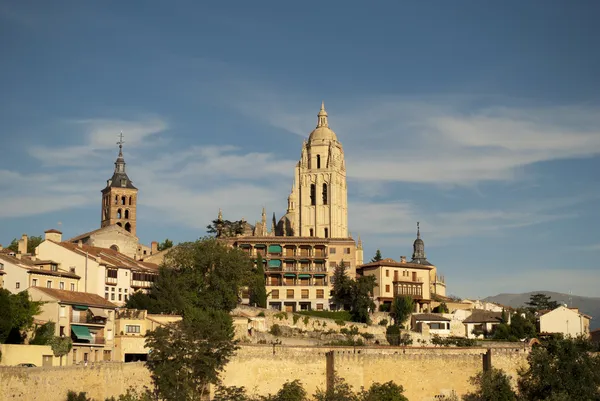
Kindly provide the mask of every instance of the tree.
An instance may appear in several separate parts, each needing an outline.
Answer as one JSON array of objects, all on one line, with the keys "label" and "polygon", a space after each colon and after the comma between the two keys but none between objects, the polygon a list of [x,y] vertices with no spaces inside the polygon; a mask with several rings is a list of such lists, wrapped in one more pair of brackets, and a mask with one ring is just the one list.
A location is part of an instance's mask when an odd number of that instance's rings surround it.
[{"label": "tree", "polygon": [[351,387],[345,380],[341,378],[334,374],[334,385],[330,388],[326,390],[318,389],[317,390],[313,397],[315,401],[359,401],[357,396],[353,391]]},{"label": "tree", "polygon": [[525,304],[529,306],[529,309],[533,311],[547,310],[551,310],[555,309],[560,306],[558,302],[551,300],[551,296],[546,295],[542,293],[537,293],[530,296],[530,301]]},{"label": "tree", "polygon": [[193,309],[231,311],[238,303],[240,287],[247,283],[247,279],[251,274],[253,262],[242,250],[231,248],[214,238],[206,238],[193,242],[181,243],[167,254],[164,265],[159,269],[159,273],[154,284],[147,295],[137,295],[127,303],[127,307],[141,306],[147,306],[150,312],[159,313],[185,314]]},{"label": "tree", "polygon": [[0,318],[0,343],[19,344],[23,343],[27,331],[33,326],[34,316],[40,313],[41,309],[41,302],[34,302],[30,300],[26,290],[16,294],[11,294],[7,289],[0,289]]},{"label": "tree", "polygon": [[62,357],[66,355],[71,351],[73,343],[70,337],[66,337],[54,336],[50,342],[51,348],[55,356],[60,358],[60,366],[62,366]]},{"label": "tree", "polygon": [[528,368],[519,372],[518,386],[520,394],[526,400],[554,401],[563,400],[600,400],[600,355],[590,353],[591,345],[588,341],[581,338],[574,339],[552,338],[540,346],[534,346],[528,357]]},{"label": "tree", "polygon": [[446,303],[444,302],[441,303],[441,304],[434,308],[433,307],[433,312],[436,313],[449,313],[449,310]]},{"label": "tree", "polygon": [[237,221],[232,221],[220,219],[215,219],[207,227],[207,234],[213,234],[215,238],[228,237],[234,237],[243,234],[244,230],[244,221],[241,220]]},{"label": "tree", "polygon": [[173,247],[173,242],[169,239],[168,238],[158,245],[158,251],[162,251]]},{"label": "tree", "polygon": [[346,273],[346,268],[343,262],[336,266],[332,278],[332,287],[331,294],[333,302],[339,307],[341,306],[344,309],[349,309],[352,301],[352,280]]},{"label": "tree", "polygon": [[55,322],[48,322],[38,326],[35,329],[33,337],[29,343],[31,345],[49,345],[54,337],[55,327]]},{"label": "tree", "polygon": [[414,310],[414,302],[412,298],[408,296],[396,296],[393,301],[392,306],[392,311],[394,318],[394,324],[403,329],[403,324],[408,318]]},{"label": "tree", "polygon": [[340,265],[336,266],[332,280],[333,287],[331,292],[333,301],[336,305],[341,306],[345,309],[349,309],[353,321],[367,323],[370,321],[369,312],[375,310],[375,305],[372,299],[372,293],[376,285],[376,278],[373,276],[363,276],[356,279],[351,279],[346,273],[346,268],[343,262]]},{"label": "tree", "polygon": [[273,396],[267,397],[265,401],[306,401],[307,394],[300,381],[298,379],[293,381],[284,383],[283,387]]},{"label": "tree", "polygon": [[381,253],[382,252],[378,249],[377,248],[375,256],[371,259],[371,262],[377,262],[382,260],[383,259]]},{"label": "tree", "polygon": [[517,397],[511,386],[510,379],[502,370],[493,368],[490,370],[478,373],[476,376],[471,378],[470,381],[476,388],[475,392],[466,394],[463,398],[464,401],[516,401]]},{"label": "tree", "polygon": [[161,327],[147,334],[146,345],[150,350],[146,364],[149,369],[159,397],[169,401],[190,401],[203,398],[209,384],[217,384],[219,380],[219,375],[235,351],[234,333],[231,316],[225,311],[194,310],[187,313],[182,321]]},{"label": "tree", "polygon": [[[35,249],[43,240],[42,236],[30,236],[29,238],[28,236],[27,249],[27,253],[29,254],[33,254],[35,253]],[[11,242],[7,248],[8,249],[14,252],[18,252],[18,239],[14,238]]]},{"label": "tree", "polygon": [[264,262],[261,254],[259,253],[257,257],[256,270],[250,278],[249,288],[250,296],[250,304],[262,308],[267,308],[267,294],[265,284]]},{"label": "tree", "polygon": [[409,401],[403,394],[404,390],[403,386],[398,385],[391,381],[381,384],[376,382],[372,384],[368,390],[364,390],[360,392],[358,397],[359,401]]}]

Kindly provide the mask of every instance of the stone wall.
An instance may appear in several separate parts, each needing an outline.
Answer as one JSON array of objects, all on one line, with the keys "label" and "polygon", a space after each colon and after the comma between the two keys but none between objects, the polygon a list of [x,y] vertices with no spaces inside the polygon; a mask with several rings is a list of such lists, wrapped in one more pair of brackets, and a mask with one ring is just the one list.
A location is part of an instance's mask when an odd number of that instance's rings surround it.
[{"label": "stone wall", "polygon": [[150,375],[143,363],[102,363],[88,366],[73,366],[34,368],[0,367],[0,401],[42,401],[55,400],[59,401],[66,400],[66,395],[69,390],[78,392],[85,391],[89,397],[97,401],[104,401],[106,397],[117,396],[125,393],[130,386],[141,391],[145,386],[151,386]]}]

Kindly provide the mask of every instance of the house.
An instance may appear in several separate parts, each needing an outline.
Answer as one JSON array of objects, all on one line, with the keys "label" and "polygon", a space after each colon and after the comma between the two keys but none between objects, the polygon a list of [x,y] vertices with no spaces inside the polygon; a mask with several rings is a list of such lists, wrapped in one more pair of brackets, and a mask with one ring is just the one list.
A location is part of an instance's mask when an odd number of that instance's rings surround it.
[{"label": "house", "polygon": [[565,306],[559,306],[559,307],[551,311],[544,313],[539,316],[539,332],[543,334],[560,333],[567,337],[576,337],[580,335],[589,336],[590,332],[589,328],[590,324],[591,316],[579,312],[578,308],[569,308]]},{"label": "house", "polygon": [[445,317],[440,314],[427,313],[413,314],[411,318],[411,330],[424,334],[447,336],[451,335],[451,319]]},{"label": "house", "polygon": [[97,294],[121,306],[126,303],[130,295],[136,291],[147,291],[153,284],[154,280],[158,273],[158,266],[154,264],[136,260],[121,253],[114,249],[86,245],[82,243],[63,242],[60,233],[55,232],[47,233],[45,240],[35,249],[39,258],[55,260],[71,272],[81,277],[81,281],[79,285],[79,291]]},{"label": "house", "polygon": [[145,345],[145,336],[148,331],[152,331],[161,326],[182,320],[182,317],[177,315],[160,315],[148,314],[146,310],[126,309],[120,309],[116,312],[115,323],[114,354],[113,361],[126,362],[146,361],[150,351]]},{"label": "house", "polygon": [[597,345],[600,345],[600,329],[597,329],[590,332],[590,338],[591,342]]},{"label": "house", "polygon": [[63,268],[60,263],[52,260],[41,260],[34,256],[30,256],[8,250],[0,250],[0,277],[3,282],[0,287],[4,288],[13,293],[17,293],[32,287],[41,287],[54,288],[73,291],[77,291],[79,287],[80,276]]},{"label": "house", "polygon": [[497,312],[474,309],[470,315],[462,321],[465,328],[465,336],[468,338],[483,338],[484,336],[493,332],[496,326],[502,323],[502,312]]},{"label": "house", "polygon": [[65,364],[69,365],[84,362],[90,362],[109,361],[113,360],[114,328],[114,316],[117,306],[96,294],[41,287],[32,287],[28,290],[31,301],[40,301],[44,302],[41,307],[42,311],[36,318],[42,321],[55,323],[55,336],[69,336],[73,341],[73,347]]}]

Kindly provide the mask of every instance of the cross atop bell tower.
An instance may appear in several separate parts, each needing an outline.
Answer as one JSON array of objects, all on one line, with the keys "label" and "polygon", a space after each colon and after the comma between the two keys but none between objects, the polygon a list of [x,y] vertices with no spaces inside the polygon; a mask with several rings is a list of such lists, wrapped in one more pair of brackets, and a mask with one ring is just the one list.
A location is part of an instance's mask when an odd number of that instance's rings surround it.
[{"label": "cross atop bell tower", "polygon": [[137,194],[138,190],[129,178],[126,172],[126,164],[123,155],[123,145],[125,142],[123,138],[123,134],[121,131],[117,144],[119,148],[118,156],[115,162],[115,166],[113,176],[107,181],[107,185],[102,191],[102,212],[101,227],[113,225],[118,225],[134,235],[136,234],[136,214]]}]

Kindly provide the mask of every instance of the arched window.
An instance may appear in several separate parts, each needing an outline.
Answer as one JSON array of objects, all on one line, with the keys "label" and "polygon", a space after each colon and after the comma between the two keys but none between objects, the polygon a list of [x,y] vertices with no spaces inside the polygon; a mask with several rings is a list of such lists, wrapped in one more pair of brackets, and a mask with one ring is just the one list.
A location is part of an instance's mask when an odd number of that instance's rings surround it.
[{"label": "arched window", "polygon": [[118,203],[118,198],[119,200],[118,195],[116,195],[115,198],[115,205],[119,204]]},{"label": "arched window", "polygon": [[311,205],[316,205],[316,191],[315,184],[311,184],[310,191]]},{"label": "arched window", "polygon": [[310,232],[310,237],[313,237],[314,235],[314,230],[311,228],[309,232]]},{"label": "arched window", "polygon": [[129,210],[125,210],[124,217],[125,215],[125,219],[129,219]]},{"label": "arched window", "polygon": [[120,219],[122,218],[122,210],[120,209],[118,209],[117,214],[117,218]]},{"label": "arched window", "polygon": [[320,169],[321,164],[321,160],[320,155],[317,155],[317,169]]},{"label": "arched window", "polygon": [[131,225],[128,221],[128,223],[126,223],[124,228],[125,228],[126,231],[131,232]]},{"label": "arched window", "polygon": [[120,222],[119,221],[116,225],[120,227],[122,227],[122,223]]},{"label": "arched window", "polygon": [[124,196],[122,196],[121,200],[121,204],[124,205],[126,204],[126,197]]},{"label": "arched window", "polygon": [[132,198],[134,197],[130,196],[129,199],[129,205],[132,205]]},{"label": "arched window", "polygon": [[119,247],[117,245],[114,245],[110,246],[110,250],[111,249],[115,251],[119,252]]},{"label": "arched window", "polygon": [[327,184],[325,183],[323,183],[322,190],[322,194],[323,204],[326,205],[328,204],[328,199]]},{"label": "arched window", "polygon": [[328,238],[329,236],[328,228],[324,228],[324,234],[325,238]]}]

